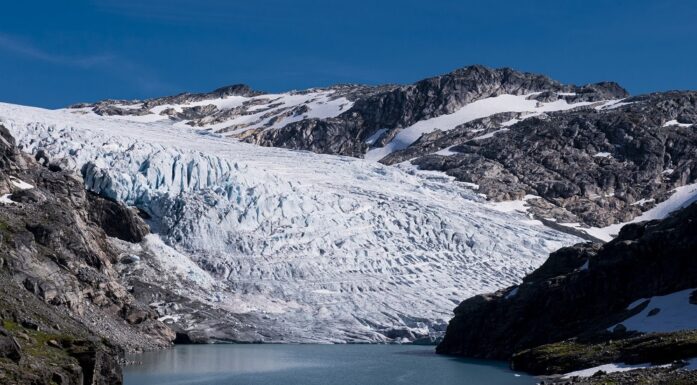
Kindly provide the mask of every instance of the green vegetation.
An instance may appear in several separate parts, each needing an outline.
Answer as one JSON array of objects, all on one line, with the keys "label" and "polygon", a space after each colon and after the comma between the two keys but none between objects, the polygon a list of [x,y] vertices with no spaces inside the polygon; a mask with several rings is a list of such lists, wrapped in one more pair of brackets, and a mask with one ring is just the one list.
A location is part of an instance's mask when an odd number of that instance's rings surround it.
[{"label": "green vegetation", "polygon": [[18,324],[12,321],[8,320],[3,320],[2,323],[3,328],[10,332],[14,332],[18,330],[20,327]]},{"label": "green vegetation", "polygon": [[575,339],[549,344],[519,352],[512,357],[512,366],[518,370],[525,370],[536,374],[553,373],[563,373],[613,362],[622,362],[630,364],[650,363],[657,364],[669,363],[679,359],[687,359],[697,356],[697,331],[683,331],[671,333],[652,333],[641,335],[627,336],[621,339],[612,339],[608,338],[588,340]]}]

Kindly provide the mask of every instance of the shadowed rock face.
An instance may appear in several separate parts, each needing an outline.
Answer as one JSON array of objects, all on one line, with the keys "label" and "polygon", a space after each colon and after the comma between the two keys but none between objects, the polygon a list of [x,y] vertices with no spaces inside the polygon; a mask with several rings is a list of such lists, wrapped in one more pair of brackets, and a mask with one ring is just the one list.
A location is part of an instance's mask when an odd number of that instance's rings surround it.
[{"label": "shadowed rock face", "polygon": [[135,209],[129,208],[122,204],[87,191],[86,197],[88,206],[87,211],[90,219],[100,226],[108,236],[115,237],[128,242],[135,243],[141,242],[145,236],[149,233],[149,227],[138,215]]},{"label": "shadowed rock face", "polygon": [[[521,285],[490,294],[480,295],[464,300],[455,310],[455,317],[451,320],[444,339],[436,350],[441,353],[487,358],[507,359],[517,352],[575,337],[602,340],[626,338],[621,329],[612,334],[607,329],[640,311],[641,307],[628,311],[627,306],[636,300],[697,287],[697,215],[697,204],[693,204],[664,220],[625,225],[616,239],[602,246],[591,244],[581,244],[552,253],[546,263],[524,279]],[[544,372],[533,360],[525,360],[526,354],[515,360],[517,369]]]},{"label": "shadowed rock face", "polygon": [[0,293],[0,355],[9,358],[13,363],[1,362],[3,377],[0,382],[16,383],[109,384],[120,383],[121,373],[118,360],[124,349],[135,350],[169,346],[175,334],[156,319],[156,314],[146,306],[136,300],[121,283],[114,267],[119,255],[108,240],[108,234],[134,243],[148,233],[147,227],[137,215],[122,204],[87,195],[82,181],[70,173],[42,166],[33,159],[18,152],[11,137],[5,127],[0,126],[0,195],[5,197],[0,210],[0,278],[3,282]]}]

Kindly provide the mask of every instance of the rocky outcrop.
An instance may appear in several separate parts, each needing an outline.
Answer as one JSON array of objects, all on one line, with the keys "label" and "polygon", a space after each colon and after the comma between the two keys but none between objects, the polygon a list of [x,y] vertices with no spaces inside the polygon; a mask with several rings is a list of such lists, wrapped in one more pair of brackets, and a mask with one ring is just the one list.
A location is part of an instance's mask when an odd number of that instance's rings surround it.
[{"label": "rocky outcrop", "polygon": [[548,379],[543,382],[544,385],[606,385],[610,384],[633,385],[644,385],[648,384],[655,385],[685,385],[697,383],[697,371],[681,370],[678,364],[671,367],[629,371],[612,373],[602,373],[594,375],[590,377],[582,377],[576,376],[569,378],[554,378]]},{"label": "rocky outcrop", "polygon": [[[673,189],[697,181],[697,131],[692,124],[697,122],[697,92],[670,92],[626,99],[625,105],[607,110],[588,109],[550,114],[526,119],[506,128],[506,132],[484,138],[485,133],[500,130],[500,121],[511,116],[482,119],[455,130],[435,133],[404,150],[390,155],[384,162],[395,163],[409,159],[421,169],[442,171],[462,182],[477,183],[479,192],[496,201],[520,199],[529,193],[542,198],[531,202],[532,211],[542,217],[552,217],[562,222],[578,222],[600,227],[619,222],[626,222],[668,196]],[[450,155],[439,155],[434,152],[449,147]]]},{"label": "rocky outcrop", "polygon": [[[619,360],[663,363],[679,358],[689,358],[697,354],[697,342],[693,333],[645,335],[614,326],[645,309],[647,303],[628,309],[632,301],[697,288],[697,203],[692,205],[663,220],[626,225],[616,239],[604,245],[581,244],[552,253],[546,263],[524,279],[520,285],[489,294],[475,296],[462,302],[456,309],[443,340],[436,350],[440,353],[485,358],[512,359],[514,368],[542,374],[571,370]],[[681,353],[682,357],[666,354],[668,350]],[[631,340],[640,336],[644,339]]]},{"label": "rocky outcrop", "polygon": [[[181,93],[177,95],[150,99],[141,101],[116,100],[110,99],[94,103],[81,103],[69,106],[72,108],[90,108],[97,114],[106,116],[119,115],[131,115],[140,116],[149,114],[151,108],[163,105],[178,104],[194,102],[230,96],[256,96],[263,93],[253,90],[249,86],[242,84],[236,84],[219,88],[213,91],[204,93]],[[123,105],[132,105],[137,104],[137,108],[127,107]]]},{"label": "rocky outcrop", "polygon": [[139,215],[137,210],[126,206],[120,203],[100,196],[94,193],[88,191],[86,195],[87,201],[87,211],[89,218],[103,229],[107,236],[113,237],[130,242],[135,243],[141,242],[145,235],[149,234],[149,227]]},{"label": "rocky outcrop", "polygon": [[0,216],[0,277],[4,283],[0,289],[0,318],[3,328],[0,332],[0,355],[11,360],[0,362],[5,382],[41,384],[120,384],[119,358],[124,350],[141,350],[169,346],[174,337],[174,332],[157,320],[157,314],[136,300],[122,284],[115,266],[121,253],[110,240],[110,235],[135,243],[148,232],[147,227],[135,212],[119,203],[86,194],[83,181],[70,172],[48,166],[54,163],[44,155],[38,157],[44,165],[17,150],[13,139],[5,128],[0,125],[0,194],[2,198]]},{"label": "rocky outcrop", "polygon": [[423,80],[411,85],[391,87],[387,86],[364,95],[356,100],[352,108],[335,118],[323,120],[305,120],[287,125],[279,129],[263,131],[244,139],[261,145],[310,150],[314,152],[362,157],[368,148],[366,140],[377,131],[382,129],[388,132],[372,145],[379,146],[384,145],[401,129],[422,120],[454,112],[461,107],[474,101],[504,94],[522,95],[536,92],[549,91],[576,93],[575,101],[596,101],[627,97],[626,91],[614,83],[601,83],[579,87],[571,85],[564,85],[541,75],[521,72],[508,68],[496,69],[476,65],[463,68],[447,74]]},{"label": "rocky outcrop", "polygon": [[85,324],[77,321],[67,314],[46,303],[21,285],[16,283],[13,276],[5,270],[1,270],[0,277],[4,283],[0,288],[0,315],[2,322],[0,329],[0,356],[7,360],[0,359],[0,384],[24,384],[107,385],[120,384],[122,375],[120,364],[123,356],[123,349],[114,345],[92,333]]}]

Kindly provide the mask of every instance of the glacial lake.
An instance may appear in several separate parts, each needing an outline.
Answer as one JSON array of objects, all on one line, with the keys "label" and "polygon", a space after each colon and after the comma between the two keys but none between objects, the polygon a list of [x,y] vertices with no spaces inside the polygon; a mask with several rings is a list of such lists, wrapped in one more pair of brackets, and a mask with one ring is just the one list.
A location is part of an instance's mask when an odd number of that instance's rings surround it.
[{"label": "glacial lake", "polygon": [[128,358],[142,363],[124,367],[124,385],[277,385],[390,385],[394,384],[427,385],[516,385],[531,385],[537,383],[536,378],[510,371],[505,363],[479,360],[469,360],[436,355],[432,346],[397,345],[240,345],[219,344],[215,345],[180,345],[172,349],[131,356]]}]

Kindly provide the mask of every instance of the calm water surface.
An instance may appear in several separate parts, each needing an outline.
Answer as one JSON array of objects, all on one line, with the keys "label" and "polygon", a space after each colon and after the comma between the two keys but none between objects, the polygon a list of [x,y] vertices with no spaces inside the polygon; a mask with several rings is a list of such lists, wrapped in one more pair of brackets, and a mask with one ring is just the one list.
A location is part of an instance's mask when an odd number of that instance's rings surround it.
[{"label": "calm water surface", "polygon": [[535,378],[509,371],[505,363],[451,358],[433,354],[433,347],[404,345],[182,345],[169,350],[142,354],[129,358],[142,362],[142,365],[131,365],[124,369],[125,385],[183,385],[194,384],[217,385],[270,385],[274,384],[293,385],[374,385],[408,384],[413,385],[517,385],[531,385],[536,383]]}]

